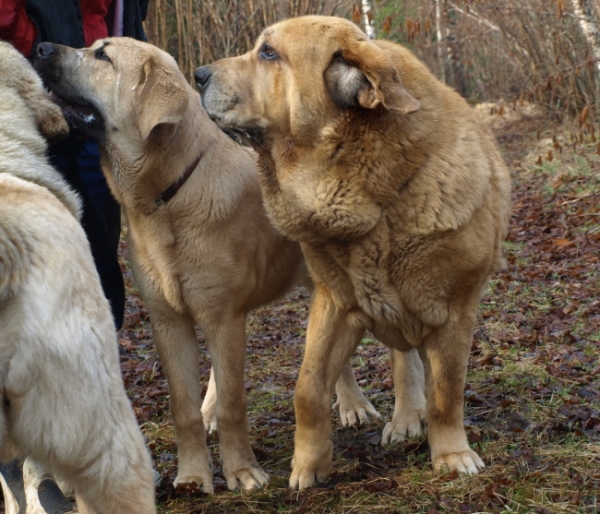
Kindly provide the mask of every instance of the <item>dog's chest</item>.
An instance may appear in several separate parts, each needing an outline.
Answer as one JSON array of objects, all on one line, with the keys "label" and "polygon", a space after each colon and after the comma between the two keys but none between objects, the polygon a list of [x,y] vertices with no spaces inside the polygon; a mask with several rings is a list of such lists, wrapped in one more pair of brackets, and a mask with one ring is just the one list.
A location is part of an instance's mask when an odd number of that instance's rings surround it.
[{"label": "dog's chest", "polygon": [[147,284],[153,291],[153,296],[157,294],[165,299],[172,309],[182,313],[185,309],[183,292],[178,270],[178,254],[176,240],[172,232],[157,227],[152,224],[136,222],[128,219],[128,244],[134,264],[134,272],[137,284]]},{"label": "dog's chest", "polygon": [[[419,242],[411,238],[392,237],[384,225],[364,237],[350,242],[329,242],[325,244],[303,245],[311,273],[316,280],[326,284],[331,292],[338,297],[339,304],[351,307],[357,306],[376,324],[401,328],[403,332],[420,333],[422,326],[437,326],[447,317],[447,285],[437,272],[421,259]],[[407,333],[405,337],[409,340],[418,338]],[[428,268],[433,272],[430,276],[427,272]]]},{"label": "dog's chest", "polygon": [[390,259],[390,247],[383,237],[375,232],[352,242],[340,242],[332,241],[322,244],[304,245],[310,269],[316,280],[324,283],[339,296],[342,304],[349,305],[358,304],[369,317],[383,322],[396,323],[403,308],[401,299],[390,279],[389,267]]}]

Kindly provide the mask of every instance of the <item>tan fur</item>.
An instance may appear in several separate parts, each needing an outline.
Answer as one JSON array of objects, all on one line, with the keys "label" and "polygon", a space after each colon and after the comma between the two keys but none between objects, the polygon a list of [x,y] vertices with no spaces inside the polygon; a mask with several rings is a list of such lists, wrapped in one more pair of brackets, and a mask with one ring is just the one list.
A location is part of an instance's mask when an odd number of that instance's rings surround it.
[{"label": "tan fur", "polygon": [[263,193],[270,218],[285,235],[300,242],[316,289],[310,312],[305,355],[295,395],[297,426],[291,487],[302,489],[328,477],[331,463],[331,429],[327,411],[331,384],[337,379],[341,364],[354,350],[364,329],[370,329],[381,341],[401,352],[417,348],[422,362],[408,356],[393,373],[406,378],[396,401],[396,411],[408,433],[416,433],[426,387],[426,422],[434,466],[474,474],[484,466],[478,455],[469,448],[462,423],[465,376],[478,303],[491,273],[502,265],[501,245],[506,235],[510,212],[510,177],[491,135],[462,98],[440,82],[405,48],[385,41],[371,41],[351,22],[337,18],[306,17],[287,20],[266,29],[253,50],[243,56],[226,59],[196,71],[205,108],[221,127],[245,136],[259,152]]},{"label": "tan fur", "polygon": [[0,412],[0,453],[5,459],[15,449],[24,456],[29,455],[42,464],[56,477],[68,481],[75,489],[80,513],[148,514],[155,513],[153,475],[150,458],[126,395],[121,377],[115,330],[108,303],[104,296],[85,234],[78,222],[80,200],[46,159],[47,144],[41,133],[49,137],[63,137],[69,129],[59,109],[46,97],[39,78],[26,60],[9,44],[0,41],[0,213],[0,378],[3,397]]},{"label": "tan fur", "polygon": [[[172,57],[151,45],[124,38],[114,38],[96,42],[90,49],[78,50],[57,46],[52,60],[35,63],[54,91],[66,101],[73,97],[93,103],[99,109],[105,127],[96,134],[101,143],[103,167],[112,191],[123,207],[128,229],[128,243],[134,275],[149,310],[156,345],[168,379],[178,450],[178,472],[175,485],[195,483],[206,492],[213,492],[211,460],[206,443],[205,427],[219,430],[224,473],[229,488],[254,488],[264,485],[268,478],[255,459],[248,436],[244,376],[246,315],[250,310],[276,298],[306,272],[300,246],[279,234],[269,221],[263,206],[254,153],[237,145],[220,131],[202,109],[198,94],[188,85]],[[347,372],[338,385],[340,408],[346,421],[352,424],[378,414],[358,390],[348,361]],[[213,364],[208,391],[202,407],[195,324],[203,331]],[[154,201],[192,165],[197,156],[202,156],[191,176],[169,202],[157,208]],[[101,47],[111,62],[96,56]]]}]

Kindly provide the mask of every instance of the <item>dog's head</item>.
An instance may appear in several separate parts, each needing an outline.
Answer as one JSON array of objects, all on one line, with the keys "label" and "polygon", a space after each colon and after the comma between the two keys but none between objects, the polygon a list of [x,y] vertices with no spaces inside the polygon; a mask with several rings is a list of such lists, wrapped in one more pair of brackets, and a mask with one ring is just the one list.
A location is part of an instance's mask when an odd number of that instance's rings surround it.
[{"label": "dog's head", "polygon": [[55,96],[66,117],[73,126],[105,141],[115,134],[125,134],[142,142],[148,141],[152,135],[169,136],[183,116],[189,100],[188,94],[182,86],[185,82],[173,58],[152,45],[127,38],[108,38],[96,41],[90,48],[77,49],[50,43],[41,43],[36,50],[35,67]]},{"label": "dog's head", "polygon": [[373,111],[379,109],[405,114],[412,113],[420,108],[420,104],[404,87],[398,70],[385,51],[373,42],[351,22],[340,18],[309,16],[282,21],[266,29],[259,38],[253,50],[239,57],[225,59],[196,70],[195,78],[201,93],[203,106],[222,129],[235,132],[255,142],[267,134],[276,132],[297,141],[318,136],[320,131],[329,121],[348,109]]},{"label": "dog's head", "polygon": [[12,89],[20,96],[30,110],[41,133],[45,138],[51,141],[59,141],[68,135],[69,128],[60,110],[48,97],[43,87],[42,82],[29,63],[13,46],[8,43],[0,41],[0,87]]}]

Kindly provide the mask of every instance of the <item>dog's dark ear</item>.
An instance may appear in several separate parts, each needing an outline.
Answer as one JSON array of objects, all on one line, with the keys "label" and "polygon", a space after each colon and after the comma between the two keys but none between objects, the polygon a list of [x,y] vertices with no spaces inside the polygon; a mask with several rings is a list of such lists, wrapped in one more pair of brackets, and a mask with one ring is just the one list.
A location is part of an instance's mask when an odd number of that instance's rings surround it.
[{"label": "dog's dark ear", "polygon": [[32,92],[24,95],[24,98],[34,114],[38,128],[43,136],[50,142],[57,142],[67,137],[69,133],[69,127],[64,117],[60,108],[47,97],[40,84],[40,91]]},{"label": "dog's dark ear", "polygon": [[47,139],[53,142],[63,139],[69,134],[69,128],[60,108],[47,96],[40,78],[26,58],[21,54],[9,43],[0,41],[0,48],[2,52],[2,59],[0,73],[3,85],[11,87],[16,90],[32,113],[39,131]]},{"label": "dog's dark ear", "polygon": [[136,104],[137,110],[136,117],[139,121],[139,127],[142,139],[146,141],[154,129],[161,125],[177,125],[182,119],[188,104],[188,96],[183,88],[177,81],[170,71],[161,66],[151,58],[144,64],[139,85],[139,91]]},{"label": "dog's dark ear", "polygon": [[325,81],[336,105],[341,108],[354,107],[360,107],[372,109],[381,104],[387,109],[397,111],[404,114],[412,113],[420,109],[420,102],[409,93],[402,84],[398,71],[386,53],[370,41],[357,41],[345,49],[338,52],[325,72]]}]

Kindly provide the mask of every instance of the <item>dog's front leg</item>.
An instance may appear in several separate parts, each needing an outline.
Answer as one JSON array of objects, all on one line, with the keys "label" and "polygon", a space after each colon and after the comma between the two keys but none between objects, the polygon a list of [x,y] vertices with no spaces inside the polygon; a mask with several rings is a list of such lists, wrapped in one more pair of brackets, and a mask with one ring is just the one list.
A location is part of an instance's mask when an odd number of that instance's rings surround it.
[{"label": "dog's front leg", "polygon": [[205,334],[212,361],[217,397],[216,410],[217,428],[219,435],[221,456],[223,463],[223,471],[229,489],[253,489],[263,487],[268,481],[268,476],[258,465],[250,443],[247,418],[247,404],[245,388],[246,318],[245,313],[237,316],[224,317],[217,326],[205,328]]},{"label": "dog's front leg", "polygon": [[482,460],[468,445],[463,420],[464,391],[468,360],[471,348],[476,308],[476,304],[470,309],[464,308],[462,312],[451,313],[445,325],[436,329],[426,336],[419,350],[424,365],[427,397],[426,404],[426,414],[428,437],[434,468],[440,470],[456,470],[462,473],[475,474],[485,466]]},{"label": "dog's front leg", "polygon": [[192,320],[168,308],[165,303],[157,305],[147,299],[153,328],[153,333],[160,360],[165,371],[169,387],[171,413],[174,419],[175,433],[178,451],[178,473],[174,482],[175,486],[187,484],[196,486],[205,492],[212,494],[214,490],[213,486],[212,461],[207,447],[205,430],[201,412],[201,391],[199,381],[199,354],[198,343]]},{"label": "dog's front leg", "polygon": [[295,437],[295,447],[290,484],[291,489],[303,489],[313,486],[317,481],[322,482],[328,478],[331,470],[332,454],[330,403],[334,386],[342,368],[355,350],[364,331],[364,327],[351,322],[352,314],[336,305],[328,289],[321,285],[316,285],[310,310],[307,333],[305,354],[294,397],[294,402],[297,425]]}]

